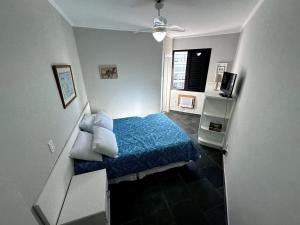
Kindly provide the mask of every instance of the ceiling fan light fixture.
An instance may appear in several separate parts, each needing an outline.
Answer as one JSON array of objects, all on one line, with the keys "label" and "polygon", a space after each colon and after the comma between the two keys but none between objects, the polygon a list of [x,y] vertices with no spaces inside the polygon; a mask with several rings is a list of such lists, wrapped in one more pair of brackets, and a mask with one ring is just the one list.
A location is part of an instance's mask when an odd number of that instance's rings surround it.
[{"label": "ceiling fan light fixture", "polygon": [[154,39],[158,42],[162,42],[166,36],[167,32],[166,34],[166,31],[153,31],[152,36],[153,34]]},{"label": "ceiling fan light fixture", "polygon": [[165,28],[163,27],[157,27],[155,28],[154,29],[152,34],[154,38],[157,42],[162,42],[166,36],[167,33]]},{"label": "ceiling fan light fixture", "polygon": [[152,34],[154,38],[157,42],[162,42],[165,38],[167,34],[167,31],[184,32],[185,30],[185,29],[179,26],[175,25],[167,26],[167,19],[160,15],[160,11],[163,7],[164,6],[163,2],[166,0],[155,0],[155,7],[158,12],[158,16],[153,19],[153,24],[152,28],[149,28],[138,31],[135,33],[142,32],[152,30]]}]

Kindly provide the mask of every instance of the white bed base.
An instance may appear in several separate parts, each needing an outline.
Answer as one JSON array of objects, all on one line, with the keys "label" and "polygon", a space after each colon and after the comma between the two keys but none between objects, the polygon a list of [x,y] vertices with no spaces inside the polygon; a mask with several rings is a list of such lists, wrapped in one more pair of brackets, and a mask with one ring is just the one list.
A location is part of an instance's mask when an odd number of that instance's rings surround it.
[{"label": "white bed base", "polygon": [[180,162],[172,163],[164,166],[152,168],[138,173],[131,174],[124,176],[116,178],[111,179],[109,180],[109,184],[114,184],[119,183],[125,181],[133,181],[144,178],[145,176],[160,172],[161,172],[174,168],[183,166],[189,163],[190,162],[186,162],[182,161]]}]

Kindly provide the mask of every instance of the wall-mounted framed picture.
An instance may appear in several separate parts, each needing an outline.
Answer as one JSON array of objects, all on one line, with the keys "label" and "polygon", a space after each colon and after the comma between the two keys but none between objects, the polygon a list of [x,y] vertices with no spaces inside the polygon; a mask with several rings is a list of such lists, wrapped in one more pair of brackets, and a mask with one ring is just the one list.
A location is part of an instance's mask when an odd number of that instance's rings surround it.
[{"label": "wall-mounted framed picture", "polygon": [[217,63],[216,72],[215,80],[216,84],[215,89],[213,89],[217,91],[218,90],[219,82],[221,82],[223,77],[224,72],[228,71],[227,70],[228,63]]},{"label": "wall-mounted framed picture", "polygon": [[118,79],[118,76],[117,65],[101,65],[99,69],[100,69],[100,75],[101,79]]},{"label": "wall-mounted framed picture", "polygon": [[223,76],[223,73],[226,72],[228,64],[229,63],[217,63],[216,74],[219,75]]},{"label": "wall-mounted framed picture", "polygon": [[53,65],[52,67],[54,75],[57,85],[62,103],[64,108],[65,108],[77,97],[73,78],[72,70],[70,65]]}]

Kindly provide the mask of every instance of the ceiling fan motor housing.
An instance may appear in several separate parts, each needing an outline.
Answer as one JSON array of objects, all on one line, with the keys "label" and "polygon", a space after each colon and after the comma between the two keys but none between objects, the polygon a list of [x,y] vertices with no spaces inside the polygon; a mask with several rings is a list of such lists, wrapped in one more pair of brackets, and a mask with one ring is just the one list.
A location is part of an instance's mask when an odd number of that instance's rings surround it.
[{"label": "ceiling fan motor housing", "polygon": [[155,18],[154,17],[153,25],[154,29],[156,27],[165,27],[167,25],[167,21],[164,17],[160,16]]}]

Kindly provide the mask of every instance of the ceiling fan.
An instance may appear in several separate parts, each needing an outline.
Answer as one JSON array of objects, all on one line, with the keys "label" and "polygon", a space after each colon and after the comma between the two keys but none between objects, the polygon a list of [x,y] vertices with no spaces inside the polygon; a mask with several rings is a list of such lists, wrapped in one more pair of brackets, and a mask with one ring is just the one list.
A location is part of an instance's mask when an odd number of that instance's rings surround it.
[{"label": "ceiling fan", "polygon": [[158,16],[154,18],[153,23],[153,27],[151,28],[143,29],[136,32],[136,33],[143,32],[152,32],[154,39],[158,42],[159,42],[163,41],[166,36],[168,30],[169,31],[184,32],[185,30],[185,29],[179,26],[175,25],[167,26],[167,19],[163,17],[160,15],[160,11],[164,6],[163,0],[156,0],[155,7],[158,12]]}]

